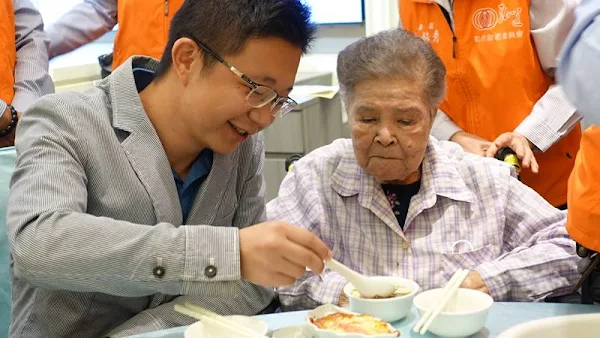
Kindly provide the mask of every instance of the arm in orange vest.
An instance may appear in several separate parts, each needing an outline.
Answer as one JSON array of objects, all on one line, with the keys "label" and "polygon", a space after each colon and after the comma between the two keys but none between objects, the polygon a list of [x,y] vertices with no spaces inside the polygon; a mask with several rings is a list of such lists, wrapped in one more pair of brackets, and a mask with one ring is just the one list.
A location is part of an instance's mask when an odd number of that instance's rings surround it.
[{"label": "arm in orange vest", "polygon": [[[576,126],[580,119],[575,110],[566,99],[560,87],[555,85],[550,88],[547,92],[538,102],[532,110],[531,115],[522,122],[515,130],[519,135],[508,139],[515,139],[521,136],[525,137],[533,149],[545,151],[562,137],[566,135]],[[546,71],[553,75],[556,63],[558,49],[566,35],[565,30],[569,28],[573,20],[573,10],[575,6],[575,0],[532,0],[529,10],[529,14],[531,22],[531,35],[536,43],[536,49],[540,62]],[[461,145],[466,150],[472,152],[486,146],[483,141],[473,137],[462,137],[458,140],[451,139],[462,130],[446,116],[438,113],[431,134],[438,139],[455,141]],[[499,142],[499,148],[512,146],[507,142]],[[398,24],[402,28],[402,21]]]},{"label": "arm in orange vest", "polygon": [[[577,125],[581,118],[566,97],[560,85],[553,85],[548,90],[537,102],[529,115],[514,131],[526,137],[535,147],[534,149],[544,152],[566,135]],[[531,29],[531,35],[534,42],[540,63],[544,69],[549,75],[554,76],[557,65],[557,59],[560,48],[564,42],[570,28],[574,21],[574,11],[577,4],[577,0],[532,0],[530,5]]]},{"label": "arm in orange vest", "polygon": [[48,45],[49,41],[47,35],[43,30],[43,26],[42,17],[29,0],[19,0],[15,2],[14,12],[15,16],[15,35],[16,51],[15,80],[14,86],[15,92],[12,104],[18,112],[23,112],[35,101],[42,96],[54,92],[54,87],[53,82],[48,72]]},{"label": "arm in orange vest", "polygon": [[83,45],[93,41],[112,29],[117,23],[117,0],[87,0],[75,6],[57,21],[46,29],[50,37],[50,58],[67,53]]},{"label": "arm in orange vest", "polygon": [[[48,73],[48,39],[43,29],[42,17],[29,0],[15,0],[13,4],[15,27],[15,39],[16,61],[14,67],[14,96],[11,102],[0,101],[0,130],[4,130],[11,123],[12,117],[11,113],[6,104],[10,103],[20,114],[41,96],[54,92],[54,86],[51,78]],[[0,138],[0,146],[10,146],[14,141],[14,132]]]}]

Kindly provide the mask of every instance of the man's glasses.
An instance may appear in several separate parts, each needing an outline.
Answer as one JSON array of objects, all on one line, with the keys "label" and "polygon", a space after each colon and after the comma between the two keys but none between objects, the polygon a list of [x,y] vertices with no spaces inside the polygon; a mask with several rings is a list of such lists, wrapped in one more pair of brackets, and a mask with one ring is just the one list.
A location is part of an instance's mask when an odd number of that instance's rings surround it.
[{"label": "man's glasses", "polygon": [[271,103],[270,111],[274,117],[281,117],[293,110],[297,106],[297,102],[290,98],[281,96],[274,90],[271,88],[257,83],[241,72],[236,67],[224,60],[221,56],[204,44],[190,34],[185,36],[192,40],[202,49],[213,57],[252,87],[252,89],[245,99],[250,106],[254,108],[261,108]]}]

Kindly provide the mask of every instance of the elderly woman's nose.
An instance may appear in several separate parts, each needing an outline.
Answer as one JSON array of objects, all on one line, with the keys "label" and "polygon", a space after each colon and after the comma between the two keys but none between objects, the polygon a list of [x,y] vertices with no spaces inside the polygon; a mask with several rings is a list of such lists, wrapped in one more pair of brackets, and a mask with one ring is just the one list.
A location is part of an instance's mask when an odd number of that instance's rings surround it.
[{"label": "elderly woman's nose", "polygon": [[382,127],[381,130],[380,128],[376,137],[376,141],[380,143],[380,144],[384,146],[388,146],[396,143],[397,142],[396,138],[390,130],[386,127]]}]

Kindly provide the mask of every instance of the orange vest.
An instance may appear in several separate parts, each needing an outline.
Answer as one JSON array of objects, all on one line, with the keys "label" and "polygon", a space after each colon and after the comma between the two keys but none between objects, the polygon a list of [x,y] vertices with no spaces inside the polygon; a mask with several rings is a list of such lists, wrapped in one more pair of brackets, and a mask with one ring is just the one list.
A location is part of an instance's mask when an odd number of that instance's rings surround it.
[{"label": "orange vest", "polygon": [[0,0],[0,18],[4,19],[0,26],[0,99],[7,103],[11,104],[14,96],[14,72],[16,61],[15,27],[14,14],[12,0]]},{"label": "orange vest", "polygon": [[160,59],[167,43],[170,23],[177,10],[182,6],[184,0],[118,0],[118,22],[119,28],[115,38],[113,56],[113,69],[115,69],[130,57],[134,55],[145,55]]},{"label": "orange vest", "polygon": [[[462,129],[491,141],[504,132],[513,131],[531,112],[534,105],[545,93],[553,81],[542,69],[530,35],[529,0],[480,0],[476,1],[456,0],[453,5],[454,33],[438,4],[425,0],[399,0],[401,22],[406,29],[429,41],[446,66],[448,91],[440,108]],[[581,133],[578,125],[573,131],[543,154],[534,154],[540,166],[539,174],[535,175],[528,170],[521,172],[521,179],[556,207],[567,202],[567,183],[579,145]]]},{"label": "orange vest", "polygon": [[573,239],[587,248],[600,253],[600,127],[596,126],[592,126],[584,132],[581,142],[581,147],[576,160],[574,168],[569,181],[567,230]]}]

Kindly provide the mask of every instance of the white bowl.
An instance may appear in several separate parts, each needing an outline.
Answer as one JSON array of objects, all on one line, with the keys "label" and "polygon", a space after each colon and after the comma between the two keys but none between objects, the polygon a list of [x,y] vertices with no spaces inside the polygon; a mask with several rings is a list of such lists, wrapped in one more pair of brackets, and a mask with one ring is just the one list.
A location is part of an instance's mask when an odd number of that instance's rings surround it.
[{"label": "white bowl", "polygon": [[[308,313],[306,320],[310,330],[314,337],[315,338],[396,338],[400,336],[400,333],[394,334],[388,334],[368,335],[356,333],[341,333],[320,329],[309,320],[312,318],[317,319],[337,312],[354,314],[355,313],[330,304],[326,304],[316,308]],[[392,329],[396,329],[389,324],[387,325]]]},{"label": "white bowl", "polygon": [[[455,296],[448,303],[446,307],[436,318],[433,322],[428,331],[442,337],[464,337],[472,335],[481,330],[485,325],[488,313],[493,303],[493,298],[487,294],[476,290],[460,288]],[[414,298],[414,304],[417,308],[421,316],[431,307],[441,300],[442,289],[432,289],[421,293]]]},{"label": "white bowl", "polygon": [[[208,322],[197,322],[189,326],[184,333],[184,338],[236,338],[239,336],[235,331],[226,329],[207,321]],[[265,335],[267,334],[268,328],[267,324],[263,321],[252,317],[234,315],[236,316],[226,316],[226,318],[232,320],[236,323],[260,334]]]},{"label": "white bowl", "polygon": [[531,321],[515,326],[501,333],[497,338],[590,338],[596,338],[600,336],[600,313],[573,315],[554,317]]},{"label": "white bowl", "polygon": [[312,338],[312,332],[306,324],[302,326],[295,326],[283,328],[276,331],[272,334],[272,338]]},{"label": "white bowl", "polygon": [[419,290],[419,285],[412,280],[398,277],[381,276],[374,278],[388,280],[396,285],[408,288],[412,291],[408,294],[396,297],[377,299],[368,299],[356,297],[351,294],[354,287],[351,283],[347,283],[343,290],[349,300],[350,309],[355,312],[363,314],[368,314],[388,322],[392,322],[397,321],[407,316],[410,312],[413,304],[413,300]]}]

